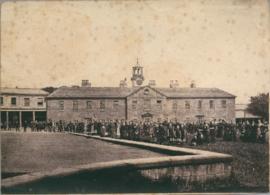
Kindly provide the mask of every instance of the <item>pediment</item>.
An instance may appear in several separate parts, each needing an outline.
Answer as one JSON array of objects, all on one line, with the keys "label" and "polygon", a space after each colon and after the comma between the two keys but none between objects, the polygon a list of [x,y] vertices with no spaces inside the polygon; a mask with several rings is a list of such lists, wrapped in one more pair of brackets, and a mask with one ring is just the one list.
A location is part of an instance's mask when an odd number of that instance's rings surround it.
[{"label": "pediment", "polygon": [[133,96],[146,97],[144,98],[151,97],[161,97],[165,98],[166,96],[162,93],[156,89],[149,86],[142,86],[144,87],[139,87],[141,88],[137,89],[130,94],[129,95],[128,97]]}]

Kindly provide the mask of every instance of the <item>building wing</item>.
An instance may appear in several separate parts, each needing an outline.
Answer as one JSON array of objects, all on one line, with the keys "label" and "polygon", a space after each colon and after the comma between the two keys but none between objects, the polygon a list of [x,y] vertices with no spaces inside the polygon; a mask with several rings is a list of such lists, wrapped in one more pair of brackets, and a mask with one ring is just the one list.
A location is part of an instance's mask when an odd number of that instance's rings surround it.
[{"label": "building wing", "polygon": [[61,87],[55,91],[46,98],[50,99],[54,99],[61,98],[65,99],[72,98],[124,98],[128,96],[134,90],[133,88],[117,87],[84,87],[86,88],[80,87]]},{"label": "building wing", "polygon": [[217,88],[155,88],[159,91],[164,94],[169,98],[234,98],[237,97],[225,91],[221,90]]}]

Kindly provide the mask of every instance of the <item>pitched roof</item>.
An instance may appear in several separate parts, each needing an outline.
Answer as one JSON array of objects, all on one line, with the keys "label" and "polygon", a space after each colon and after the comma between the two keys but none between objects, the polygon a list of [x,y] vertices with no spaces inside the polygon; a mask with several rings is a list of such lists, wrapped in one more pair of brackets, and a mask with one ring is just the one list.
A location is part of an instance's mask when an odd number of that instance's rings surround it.
[{"label": "pitched roof", "polygon": [[235,104],[235,110],[246,110],[248,106],[248,104]]},{"label": "pitched roof", "polygon": [[[124,98],[131,94],[135,92],[140,88],[144,87],[146,86],[131,88],[111,87],[61,87],[48,96],[49,100],[51,98]],[[235,96],[222,90],[215,88],[153,88],[168,97],[173,98],[228,98],[234,98]]]},{"label": "pitched roof", "polygon": [[129,88],[111,87],[61,87],[48,96],[48,98],[101,98],[99,97],[108,98],[123,98],[127,96],[134,90],[133,88]]},{"label": "pitched roof", "polygon": [[262,118],[261,116],[254,115],[248,112],[242,111],[238,110],[240,111],[236,111],[235,113],[235,117],[238,118],[255,119]]},{"label": "pitched roof", "polygon": [[155,88],[158,90],[162,93],[171,98],[233,98],[237,96],[235,96],[229,93],[224,91],[217,88]]},{"label": "pitched roof", "polygon": [[236,118],[243,118],[250,119],[263,118],[259,116],[248,112],[248,110],[247,112],[248,104],[235,104],[235,114]]},{"label": "pitched roof", "polygon": [[43,90],[36,88],[1,88],[0,91],[1,94],[18,95],[40,95],[47,96],[49,93]]}]

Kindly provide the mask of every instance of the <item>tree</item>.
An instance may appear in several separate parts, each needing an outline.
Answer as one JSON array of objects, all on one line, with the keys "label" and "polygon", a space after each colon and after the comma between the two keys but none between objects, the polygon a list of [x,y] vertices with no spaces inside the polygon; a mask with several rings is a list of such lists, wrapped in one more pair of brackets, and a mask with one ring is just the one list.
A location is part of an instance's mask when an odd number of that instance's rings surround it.
[{"label": "tree", "polygon": [[268,121],[269,117],[269,93],[262,93],[258,95],[250,97],[250,103],[248,105],[247,111],[251,113],[252,114],[260,116],[264,119]]}]

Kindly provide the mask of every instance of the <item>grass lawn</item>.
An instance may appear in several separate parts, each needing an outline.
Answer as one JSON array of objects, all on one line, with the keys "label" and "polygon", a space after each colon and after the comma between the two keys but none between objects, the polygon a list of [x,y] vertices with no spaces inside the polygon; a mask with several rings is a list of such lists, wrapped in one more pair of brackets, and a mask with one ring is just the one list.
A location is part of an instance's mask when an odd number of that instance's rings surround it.
[{"label": "grass lawn", "polygon": [[215,143],[213,143],[196,146],[188,146],[186,147],[195,148],[218,152],[230,154],[233,156],[233,162],[232,164],[234,173],[237,179],[240,183],[242,185],[249,188],[257,188],[268,189],[269,177],[269,145],[267,144],[251,143],[247,143],[239,141],[237,142],[232,142],[218,141]]}]

